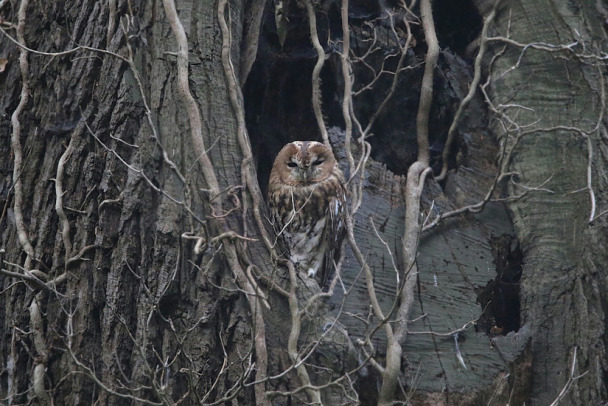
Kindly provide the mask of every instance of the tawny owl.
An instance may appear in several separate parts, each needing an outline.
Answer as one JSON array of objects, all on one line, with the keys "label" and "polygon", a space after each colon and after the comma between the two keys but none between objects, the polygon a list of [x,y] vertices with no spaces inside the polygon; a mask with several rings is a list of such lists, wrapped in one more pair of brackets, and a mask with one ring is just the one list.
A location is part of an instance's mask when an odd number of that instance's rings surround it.
[{"label": "tawny owl", "polygon": [[270,175],[268,197],[272,220],[277,234],[285,243],[291,261],[313,277],[320,271],[318,278],[322,288],[333,267],[334,256],[340,247],[345,228],[346,188],[343,174],[339,168],[331,150],[322,143],[310,141],[295,141],[284,146],[276,158]]}]

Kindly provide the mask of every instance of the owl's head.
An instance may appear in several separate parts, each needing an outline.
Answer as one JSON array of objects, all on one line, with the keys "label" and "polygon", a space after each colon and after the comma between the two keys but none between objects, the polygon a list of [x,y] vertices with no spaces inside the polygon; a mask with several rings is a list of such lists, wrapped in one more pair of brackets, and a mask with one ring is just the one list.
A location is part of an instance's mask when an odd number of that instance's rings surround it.
[{"label": "owl's head", "polygon": [[278,177],[279,183],[295,186],[307,185],[322,181],[330,175],[335,166],[336,162],[331,150],[323,144],[315,141],[295,141],[284,146],[277,156],[272,169],[271,177]]}]

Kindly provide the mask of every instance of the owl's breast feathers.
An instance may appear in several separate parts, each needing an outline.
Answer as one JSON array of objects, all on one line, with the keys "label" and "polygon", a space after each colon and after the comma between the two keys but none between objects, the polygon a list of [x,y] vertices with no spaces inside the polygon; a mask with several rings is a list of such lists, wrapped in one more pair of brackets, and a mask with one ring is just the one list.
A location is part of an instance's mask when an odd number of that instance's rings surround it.
[{"label": "owl's breast feathers", "polygon": [[322,287],[334,260],[334,252],[341,244],[344,233],[344,214],[346,203],[346,192],[343,176],[337,166],[325,180],[309,185],[293,186],[281,184],[271,185],[269,189],[269,201],[275,229],[280,238],[284,241],[291,260],[299,265],[311,276],[315,276],[321,268],[322,272],[320,276]]}]

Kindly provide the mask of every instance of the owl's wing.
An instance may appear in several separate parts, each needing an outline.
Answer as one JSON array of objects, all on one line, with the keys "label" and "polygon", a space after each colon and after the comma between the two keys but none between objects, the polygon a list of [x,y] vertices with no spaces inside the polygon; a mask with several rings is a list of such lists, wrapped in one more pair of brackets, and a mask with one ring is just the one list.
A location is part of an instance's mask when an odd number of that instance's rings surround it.
[{"label": "owl's wing", "polygon": [[280,186],[269,184],[268,199],[271,224],[276,234],[277,238],[275,242],[275,246],[278,250],[280,255],[284,255],[289,253],[289,250],[285,242],[285,234],[290,231],[283,225],[294,219],[290,218],[291,211],[285,207],[289,200]]},{"label": "owl's wing", "polygon": [[340,184],[338,193],[332,197],[329,203],[326,217],[327,221],[325,231],[325,238],[327,246],[321,272],[320,287],[325,290],[326,286],[334,275],[335,267],[340,258],[342,242],[344,238],[346,230],[345,224],[346,206],[346,192],[344,185]]}]

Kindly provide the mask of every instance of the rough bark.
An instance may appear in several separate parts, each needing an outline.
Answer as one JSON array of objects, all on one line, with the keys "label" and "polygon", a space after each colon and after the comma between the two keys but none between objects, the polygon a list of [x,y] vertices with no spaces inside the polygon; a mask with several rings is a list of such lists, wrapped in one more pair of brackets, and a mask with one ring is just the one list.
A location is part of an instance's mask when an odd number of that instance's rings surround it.
[{"label": "rough bark", "polygon": [[[31,286],[3,274],[1,360],[3,375],[0,393],[15,404],[34,397],[30,372],[34,364],[45,366],[44,385],[57,404],[126,404],[130,395],[157,402],[178,398],[202,399],[209,390],[210,399],[224,396],[229,388],[239,381],[251,354],[252,330],[250,307],[238,291],[221,255],[221,240],[196,254],[194,235],[208,241],[218,234],[207,219],[211,214],[210,198],[188,138],[189,122],[177,93],[175,43],[162,4],[146,2],[114,3],[116,15],[105,2],[32,2],[26,11],[25,37],[29,47],[38,51],[57,52],[75,48],[76,44],[112,52],[128,59],[127,41],[131,48],[137,77],[123,58],[87,49],[56,57],[28,54],[30,99],[20,118],[22,129],[19,141],[24,151],[23,169],[18,175],[22,183],[26,231],[34,246],[33,267],[41,270],[51,279],[60,275],[67,276],[64,286],[34,295]],[[240,150],[235,135],[236,123],[228,98],[220,56],[221,42],[216,41],[217,12],[215,3],[177,2],[179,16],[189,35],[190,79],[203,120],[204,138],[223,189],[240,185]],[[24,255],[15,230],[9,143],[12,126],[2,121],[3,181],[2,247],[5,261],[21,265]],[[1,48],[9,50],[7,68],[2,75],[2,116],[14,111],[23,82],[16,58],[20,50],[3,35]],[[32,324],[31,329],[40,329],[49,354],[41,354],[31,337],[26,308],[36,302],[44,315],[44,324]],[[233,38],[240,44],[242,22],[241,5],[233,9]],[[247,403],[254,402],[252,389],[241,390],[237,396]],[[59,209],[55,209],[57,187],[61,176],[63,194]],[[12,22],[16,11],[5,5],[3,17]],[[89,372],[114,391],[103,390],[88,376]],[[231,220],[239,234],[243,231],[236,211]],[[93,246],[76,261],[67,262],[86,246]],[[230,366],[219,375],[224,361]],[[239,47],[232,48],[237,61]]]}]

